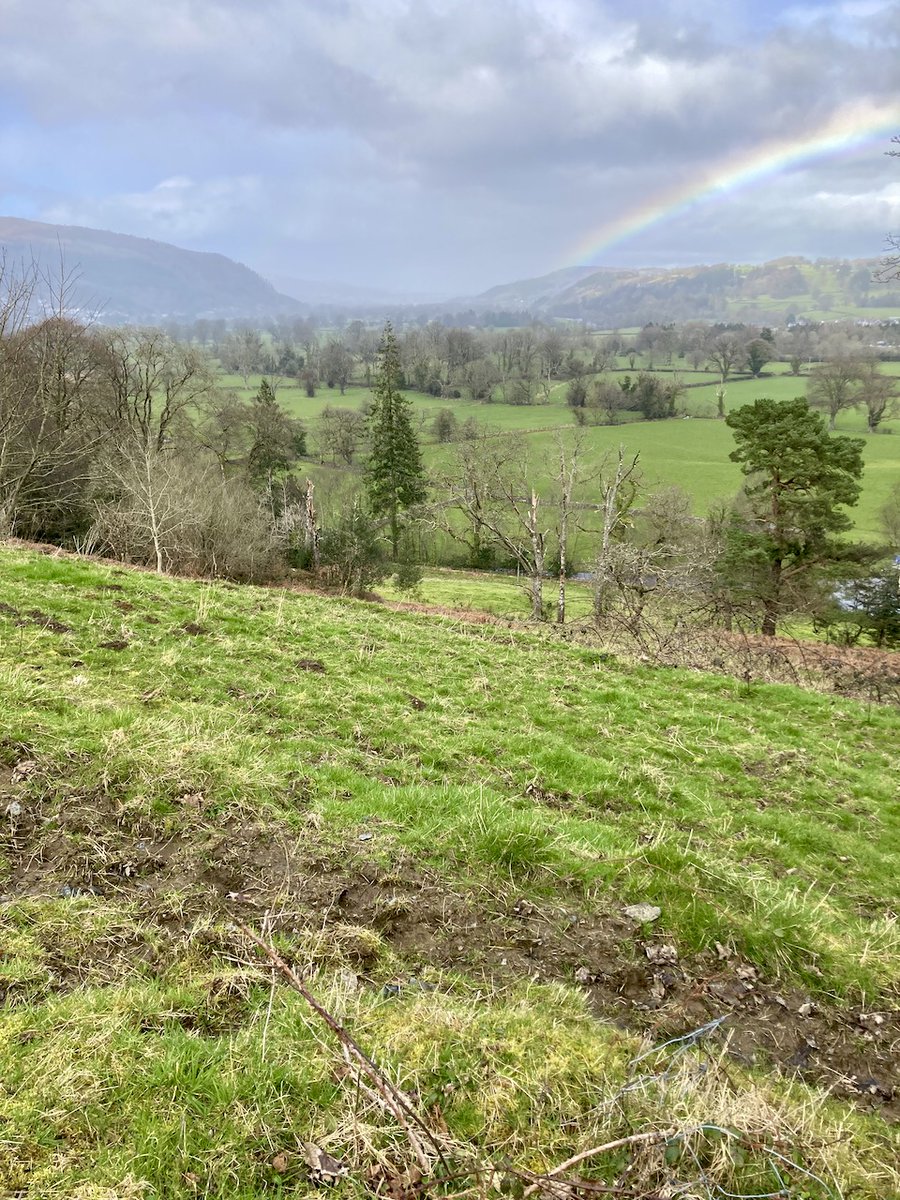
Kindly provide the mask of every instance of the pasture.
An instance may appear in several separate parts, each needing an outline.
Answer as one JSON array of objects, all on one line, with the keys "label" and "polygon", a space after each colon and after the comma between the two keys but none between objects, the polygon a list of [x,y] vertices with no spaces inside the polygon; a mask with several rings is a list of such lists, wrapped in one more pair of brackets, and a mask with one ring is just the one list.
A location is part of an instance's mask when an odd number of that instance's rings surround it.
[{"label": "pasture", "polygon": [[[585,428],[583,459],[587,476],[597,470],[606,456],[623,444],[630,453],[639,453],[646,488],[654,489],[674,484],[691,495],[696,513],[701,516],[714,502],[731,498],[741,485],[740,470],[728,460],[733,444],[730,430],[715,418],[717,378],[709,372],[677,372],[689,384],[684,403],[688,416],[670,420],[647,422],[628,412],[620,425]],[[461,423],[469,419],[499,431],[514,431],[527,436],[530,454],[536,466],[539,487],[549,481],[559,431],[572,431],[576,425],[566,402],[567,382],[556,382],[550,390],[550,402],[525,406],[473,403],[463,399],[441,399],[406,389],[416,412],[427,464],[437,470],[448,460],[448,448],[436,445],[430,426],[436,411],[450,408]],[[852,514],[856,536],[875,541],[881,537],[879,511],[900,474],[900,420],[886,422],[876,435],[867,434],[864,413],[857,409],[839,415],[836,432],[865,439],[865,469],[861,499]],[[762,397],[786,400],[805,393],[807,376],[794,377],[780,364],[773,364],[771,372],[758,379],[737,378],[726,385],[725,407],[727,412]],[[315,442],[315,421],[325,405],[358,408],[371,395],[365,386],[348,387],[343,398],[337,389],[319,388],[315,397],[308,397],[293,383],[278,386],[278,400],[291,414],[307,422]],[[222,376],[222,385],[249,399],[260,380],[254,377],[247,388],[236,376]],[[886,373],[900,374],[900,362],[885,364]]]}]

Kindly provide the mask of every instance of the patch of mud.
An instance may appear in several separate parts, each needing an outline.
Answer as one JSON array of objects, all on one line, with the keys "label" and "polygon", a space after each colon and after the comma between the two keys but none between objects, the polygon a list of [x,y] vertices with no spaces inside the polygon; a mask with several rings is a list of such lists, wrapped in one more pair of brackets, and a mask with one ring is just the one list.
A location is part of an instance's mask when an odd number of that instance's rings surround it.
[{"label": "patch of mud", "polygon": [[[500,986],[522,980],[561,981],[582,988],[596,1017],[661,1041],[725,1017],[715,1035],[740,1062],[773,1066],[895,1120],[900,1119],[900,1018],[884,1005],[863,1010],[837,1006],[768,980],[726,948],[687,957],[617,909],[602,911],[585,906],[574,893],[540,905],[503,889],[454,888],[405,852],[376,861],[371,848],[383,840],[377,830],[339,844],[313,825],[304,833],[250,819],[212,820],[202,793],[184,793],[177,830],[104,794],[44,803],[39,797],[39,767],[30,765],[0,772],[0,850],[12,868],[0,885],[0,925],[7,906],[24,897],[95,897],[137,914],[134,934],[81,950],[76,964],[54,959],[56,987],[76,986],[87,978],[114,979],[131,969],[163,968],[190,944],[212,956],[239,957],[234,919],[292,936],[307,935],[334,947],[379,990],[377,948],[380,938],[398,954],[409,977],[446,970]],[[351,929],[370,930],[374,938],[346,942]]]},{"label": "patch of mud", "polygon": [[20,627],[32,626],[59,634],[66,634],[72,632],[71,627],[55,619],[38,609],[33,609],[23,612],[6,603],[0,603],[0,615],[8,616]]}]

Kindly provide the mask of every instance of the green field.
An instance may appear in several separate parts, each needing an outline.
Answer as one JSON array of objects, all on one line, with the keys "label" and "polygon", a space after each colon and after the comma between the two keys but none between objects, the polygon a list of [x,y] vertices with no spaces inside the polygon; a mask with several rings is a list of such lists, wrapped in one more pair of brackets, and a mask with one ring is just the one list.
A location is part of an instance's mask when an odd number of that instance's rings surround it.
[{"label": "green field", "polygon": [[[702,1176],[731,1192],[785,1192],[796,1200],[875,1199],[897,1194],[899,1142],[878,1090],[897,1068],[895,1001],[900,986],[898,713],[785,686],[747,685],[726,677],[637,666],[542,634],[279,590],[182,581],[79,559],[0,548],[0,790],[3,812],[0,1068],[4,1091],[0,1193],[28,1200],[215,1197],[242,1200],[315,1194],[303,1145],[312,1142],[348,1166],[339,1196],[371,1195],[380,1170],[398,1191],[412,1146],[396,1121],[360,1087],[317,1018],[264,966],[237,921],[265,933],[407,1094],[465,1182],[432,1186],[425,1194],[481,1196],[472,1165],[496,1163],[496,1184],[520,1189],[507,1164],[542,1171],[583,1150],[641,1132],[666,1131],[655,1146],[602,1153],[583,1165],[588,1179],[610,1188],[626,1177],[640,1195]],[[707,1041],[635,1056],[724,1016]],[[640,903],[659,906],[659,920],[628,917],[624,907]]]},{"label": "green field", "polygon": [[[690,388],[685,397],[690,418],[651,422],[630,419],[621,425],[586,429],[584,461],[588,474],[600,464],[604,456],[624,444],[630,452],[640,452],[645,484],[650,488],[673,484],[683,488],[693,497],[696,513],[703,514],[714,501],[731,498],[741,485],[741,473],[728,457],[734,443],[729,429],[714,418],[716,381],[711,374],[684,372],[685,378],[709,380],[704,386]],[[422,419],[421,436],[427,447],[427,461],[434,465],[446,460],[447,450],[429,446],[430,421],[435,411],[450,407],[461,423],[471,417],[489,427],[528,434],[534,456],[553,455],[557,430],[575,426],[565,402],[567,383],[558,383],[552,388],[551,403],[522,406],[474,404],[461,400],[445,400],[407,391]],[[878,514],[893,485],[900,479],[900,420],[884,422],[884,432],[869,436],[862,412],[855,410],[839,415],[837,426],[838,433],[865,438],[865,469],[861,499],[852,514],[857,535],[876,541],[882,536]],[[725,410],[729,411],[763,396],[786,400],[805,393],[806,378],[775,372],[759,380],[743,379],[727,383]],[[324,405],[358,407],[371,395],[365,387],[350,387],[342,398],[337,390],[320,389],[316,397],[308,399],[299,387],[281,385],[277,398],[292,414],[307,421],[311,428]],[[250,397],[259,380],[253,380],[250,388],[239,387],[240,394]],[[224,376],[223,383],[229,387],[242,384],[236,377]],[[885,364],[889,373],[900,373],[900,363]]]}]

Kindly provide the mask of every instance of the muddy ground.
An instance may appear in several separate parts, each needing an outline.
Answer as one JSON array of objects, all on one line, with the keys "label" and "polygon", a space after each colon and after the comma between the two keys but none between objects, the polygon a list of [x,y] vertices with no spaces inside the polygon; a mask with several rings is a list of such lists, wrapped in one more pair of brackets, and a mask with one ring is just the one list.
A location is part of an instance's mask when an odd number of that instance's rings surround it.
[{"label": "muddy ground", "polygon": [[[864,1010],[779,985],[721,945],[710,953],[686,955],[651,924],[640,925],[611,900],[588,905],[574,888],[543,904],[524,899],[511,885],[456,887],[391,844],[390,832],[374,825],[339,840],[312,820],[306,832],[261,823],[241,814],[210,818],[202,794],[181,796],[178,833],[162,835],[151,819],[125,809],[103,794],[43,804],[24,783],[40,767],[26,759],[0,773],[0,812],[4,813],[1,851],[11,866],[0,896],[0,929],[13,915],[9,906],[26,897],[89,898],[121,906],[129,921],[69,954],[63,930],[43,947],[52,990],[116,981],[136,968],[161,970],[198,943],[211,956],[250,964],[255,954],[234,926],[238,920],[297,938],[296,966],[306,969],[317,960],[346,963],[364,985],[392,995],[428,979],[430,986],[451,988],[460,973],[491,988],[528,980],[561,981],[583,988],[597,1017],[660,1042],[724,1017],[712,1037],[742,1063],[771,1066],[893,1120],[900,1119],[900,1012],[884,1003]],[[2,999],[12,1006],[29,998],[13,986]],[[379,954],[379,943],[394,955]]]}]

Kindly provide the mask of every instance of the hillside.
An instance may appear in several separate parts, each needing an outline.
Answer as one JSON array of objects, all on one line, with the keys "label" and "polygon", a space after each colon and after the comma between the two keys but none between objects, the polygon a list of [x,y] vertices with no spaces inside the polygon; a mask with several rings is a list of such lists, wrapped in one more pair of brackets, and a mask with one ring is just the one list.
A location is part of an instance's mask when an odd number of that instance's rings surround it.
[{"label": "hillside", "polygon": [[818,319],[900,317],[900,282],[878,283],[873,278],[879,260],[820,260],[813,262],[800,258],[785,258],[754,266],[725,264],[665,269],[569,268],[538,278],[495,287],[475,298],[474,307],[491,309],[532,310],[549,316],[582,319],[610,328],[696,319],[784,322],[787,317]]},{"label": "hillside", "polygon": [[[77,277],[70,303],[87,314],[97,313],[104,323],[151,322],[174,319],[246,317],[259,319],[304,311],[304,306],[291,297],[281,295],[266,280],[248,268],[220,254],[191,251],[157,241],[82,227],[54,225],[0,216],[0,249],[11,265],[34,262],[53,279],[58,278],[61,252],[66,269]],[[38,299],[46,303],[47,287],[42,283]]]},{"label": "hillside", "polygon": [[[4,1102],[0,1194],[86,1199],[305,1196],[338,1177],[341,1197],[521,1194],[529,1180],[594,1146],[579,1170],[597,1186],[627,1196],[772,1192],[818,1200],[852,1189],[858,1200],[898,1194],[898,896],[900,825],[895,789],[900,723],[896,711],[793,688],[643,666],[521,627],[476,624],[317,595],[184,580],[11,546],[0,548],[0,796],[3,820],[0,985],[7,1011],[0,1041]],[[258,952],[250,931],[267,938],[404,1093],[416,1120],[398,1118],[371,1077]],[[430,1171],[455,1181],[422,1185]]]}]

